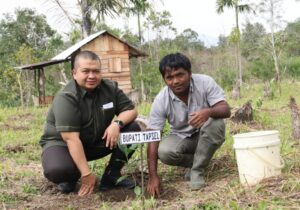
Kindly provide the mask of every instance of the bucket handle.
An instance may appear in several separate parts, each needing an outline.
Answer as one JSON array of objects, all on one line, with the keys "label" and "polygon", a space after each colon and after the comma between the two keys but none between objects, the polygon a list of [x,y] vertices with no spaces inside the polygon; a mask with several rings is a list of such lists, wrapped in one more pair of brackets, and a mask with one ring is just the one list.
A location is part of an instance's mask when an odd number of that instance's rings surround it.
[{"label": "bucket handle", "polygon": [[282,169],[284,166],[284,162],[283,158],[280,157],[280,164],[279,166],[274,164],[266,159],[264,158],[256,152],[254,150],[250,149],[249,151],[250,151],[257,157],[266,163],[272,166],[276,169]]}]

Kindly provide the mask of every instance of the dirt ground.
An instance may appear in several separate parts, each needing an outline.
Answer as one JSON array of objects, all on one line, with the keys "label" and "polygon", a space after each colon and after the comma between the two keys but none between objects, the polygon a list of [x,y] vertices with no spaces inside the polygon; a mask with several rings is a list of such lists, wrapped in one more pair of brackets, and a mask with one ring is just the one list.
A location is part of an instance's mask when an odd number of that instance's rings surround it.
[{"label": "dirt ground", "polygon": [[[18,167],[18,171],[9,171],[6,175],[8,185],[1,189],[2,193],[15,196],[15,200],[8,202],[2,202],[2,209],[59,209],[141,209],[141,199],[137,198],[133,190],[117,189],[101,192],[96,189],[94,194],[84,197],[79,197],[76,192],[68,194],[63,194],[59,192],[56,185],[51,183],[44,178],[42,174],[42,169],[38,162]],[[210,167],[216,172],[211,174],[206,187],[199,191],[189,191],[188,183],[184,179],[185,169],[177,167],[170,168],[166,166],[162,169],[162,174],[163,189],[161,194],[150,207],[154,209],[188,209],[192,207],[203,205],[202,195],[216,190],[222,186],[226,186],[228,181],[228,177],[224,177],[214,174],[219,170],[225,166],[220,165],[222,159],[214,159]],[[33,176],[26,176],[22,177],[18,180],[14,179],[9,181],[10,177],[15,177],[21,171],[31,171]],[[140,185],[141,179],[140,171],[133,174],[136,180]],[[34,186],[34,193],[28,190],[24,193],[24,185],[30,186]],[[17,148],[6,148],[14,151]],[[146,200],[150,199],[146,192]],[[78,183],[76,191],[78,190],[80,183]],[[144,178],[147,180],[147,173]]]},{"label": "dirt ground", "polygon": [[[240,206],[248,207],[251,209],[257,209],[257,203],[264,201],[270,201],[275,198],[285,198],[291,208],[286,209],[295,209],[300,206],[299,202],[300,198],[300,190],[293,193],[286,194],[284,188],[287,184],[288,176],[283,175],[264,180],[261,184],[253,188],[245,189],[238,184],[238,174],[236,166],[229,155],[223,155],[223,156],[213,159],[209,167],[206,175],[207,183],[205,187],[198,191],[190,191],[188,184],[184,179],[185,169],[178,167],[160,166],[160,172],[163,185],[163,189],[160,197],[155,199],[152,203],[150,197],[146,193],[145,209],[224,209],[219,206],[227,206],[227,209],[232,209],[230,202],[234,201]],[[94,194],[84,197],[79,197],[76,193],[62,194],[58,191],[56,185],[49,182],[43,177],[40,162],[32,162],[23,165],[14,170],[14,162],[9,163],[5,158],[0,158],[2,162],[9,164],[12,170],[7,170],[6,176],[1,178],[6,180],[6,185],[0,189],[0,194],[9,196],[14,198],[7,202],[2,202],[1,209],[49,209],[53,210],[62,209],[133,209],[142,209],[142,204],[140,198],[137,198],[133,190],[117,189],[101,192],[96,189]],[[138,169],[133,175],[137,182],[140,183],[141,179]],[[31,176],[25,175],[20,175],[20,171],[30,171]],[[300,175],[300,169],[293,169],[292,172]],[[80,185],[78,183],[76,192]],[[147,180],[147,173],[144,178]],[[25,189],[24,186],[30,186]]]},{"label": "dirt ground", "polygon": [[[282,175],[266,179],[256,186],[249,188],[242,187],[239,183],[238,172],[233,149],[220,148],[224,150],[214,157],[207,170],[206,176],[207,184],[201,190],[195,191],[191,191],[189,187],[188,182],[184,180],[185,169],[178,167],[170,167],[159,163],[159,172],[162,178],[163,188],[160,197],[153,199],[146,193],[145,197],[145,209],[178,209],[182,210],[187,209],[203,209],[207,210],[224,209],[300,209],[300,188],[299,179],[300,175],[299,150],[284,157],[287,165],[285,171]],[[133,190],[116,189],[103,192],[96,189],[94,194],[84,197],[79,197],[76,192],[68,194],[62,194],[57,190],[57,186],[49,182],[44,178],[39,157],[40,149],[38,145],[28,143],[23,144],[8,144],[2,148],[2,155],[0,155],[0,209],[15,209],[19,210],[30,209],[50,210],[65,209],[70,210],[93,209],[143,209],[142,206],[141,198],[136,196]],[[12,129],[13,131],[24,130],[28,130],[28,121],[22,120],[23,124],[2,123],[1,128]],[[141,185],[141,175],[137,165],[132,173],[135,180]],[[230,133],[236,133],[245,128],[242,126],[231,126]],[[252,129],[256,129],[257,124],[247,125]],[[145,173],[145,184],[147,181],[147,173]],[[23,118],[31,118],[31,114]],[[80,184],[77,184],[77,192]]]}]

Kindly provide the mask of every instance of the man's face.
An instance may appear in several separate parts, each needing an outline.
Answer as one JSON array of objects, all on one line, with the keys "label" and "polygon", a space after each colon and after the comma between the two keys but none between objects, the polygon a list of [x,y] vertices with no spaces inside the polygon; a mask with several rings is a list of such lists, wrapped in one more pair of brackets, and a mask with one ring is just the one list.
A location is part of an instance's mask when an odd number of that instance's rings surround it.
[{"label": "man's face", "polygon": [[164,79],[168,87],[172,90],[175,95],[178,95],[184,93],[188,90],[190,82],[191,74],[187,71],[182,68],[177,68],[179,69],[174,69],[166,71],[165,76],[164,74]]},{"label": "man's face", "polygon": [[100,62],[98,60],[94,60],[82,58],[79,58],[76,66],[73,70],[73,78],[76,80],[77,84],[88,91],[90,91],[97,87],[100,84],[101,80],[101,74],[100,70],[101,66]]}]

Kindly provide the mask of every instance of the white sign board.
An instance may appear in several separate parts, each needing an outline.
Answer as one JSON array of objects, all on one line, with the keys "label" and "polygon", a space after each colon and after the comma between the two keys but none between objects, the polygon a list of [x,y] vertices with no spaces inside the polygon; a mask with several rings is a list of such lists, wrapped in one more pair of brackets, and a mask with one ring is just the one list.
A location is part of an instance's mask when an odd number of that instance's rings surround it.
[{"label": "white sign board", "polygon": [[152,142],[161,140],[161,134],[159,130],[155,130],[151,131],[135,132],[131,132],[121,133],[120,136],[120,143],[123,144],[136,144]]}]

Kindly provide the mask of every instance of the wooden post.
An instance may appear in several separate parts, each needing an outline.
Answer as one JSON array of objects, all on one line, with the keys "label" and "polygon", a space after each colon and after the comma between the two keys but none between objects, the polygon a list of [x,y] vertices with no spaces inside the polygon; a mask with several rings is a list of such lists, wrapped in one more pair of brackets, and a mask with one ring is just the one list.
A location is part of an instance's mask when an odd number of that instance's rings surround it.
[{"label": "wooden post", "polygon": [[38,94],[39,100],[39,104],[45,104],[45,78],[44,69],[42,68],[38,70],[38,88],[39,96]]}]

